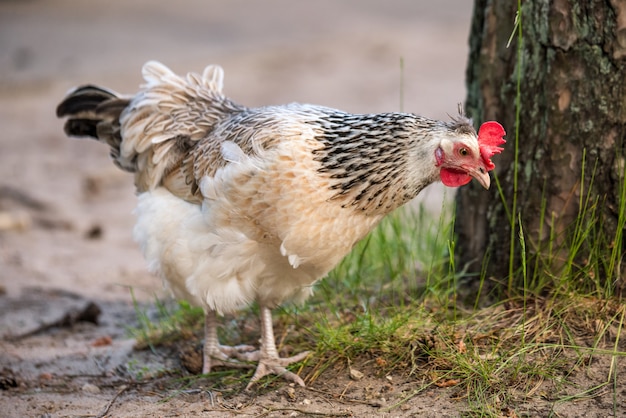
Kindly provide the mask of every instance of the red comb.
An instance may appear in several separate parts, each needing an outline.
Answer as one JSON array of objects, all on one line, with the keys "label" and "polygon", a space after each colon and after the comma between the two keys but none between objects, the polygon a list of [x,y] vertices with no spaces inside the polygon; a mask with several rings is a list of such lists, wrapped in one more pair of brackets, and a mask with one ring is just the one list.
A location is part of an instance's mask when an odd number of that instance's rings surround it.
[{"label": "red comb", "polygon": [[503,137],[506,133],[502,125],[494,121],[489,121],[482,124],[478,132],[478,140],[481,156],[487,170],[492,170],[496,165],[491,161],[491,157],[502,152],[504,148],[498,147],[506,142]]}]

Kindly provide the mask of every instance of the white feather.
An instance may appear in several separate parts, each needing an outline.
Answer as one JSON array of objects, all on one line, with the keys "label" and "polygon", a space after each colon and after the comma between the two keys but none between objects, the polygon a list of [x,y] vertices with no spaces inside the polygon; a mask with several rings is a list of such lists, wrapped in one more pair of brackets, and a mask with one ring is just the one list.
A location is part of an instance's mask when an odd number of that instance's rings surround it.
[{"label": "white feather", "polygon": [[224,159],[229,162],[237,164],[241,163],[247,160],[248,158],[242,150],[238,145],[231,141],[224,141],[221,145],[221,152]]},{"label": "white feather", "polygon": [[214,200],[206,199],[202,206],[192,204],[178,198],[162,187],[140,194],[136,212],[137,219],[134,234],[152,271],[160,275],[176,297],[219,313],[231,313],[243,308],[256,300],[274,306],[288,299],[305,300],[312,292],[311,284],[328,272],[315,266],[303,266],[303,259],[296,254],[281,254],[283,247],[279,249],[271,242],[264,243],[249,237],[246,233],[246,226],[230,215],[234,211],[223,191],[216,188],[215,179],[206,178],[202,182],[203,193],[210,194]]},{"label": "white feather", "polygon": [[289,263],[291,264],[294,269],[296,269],[300,266],[301,260],[298,256],[297,254],[292,254],[288,256]]}]

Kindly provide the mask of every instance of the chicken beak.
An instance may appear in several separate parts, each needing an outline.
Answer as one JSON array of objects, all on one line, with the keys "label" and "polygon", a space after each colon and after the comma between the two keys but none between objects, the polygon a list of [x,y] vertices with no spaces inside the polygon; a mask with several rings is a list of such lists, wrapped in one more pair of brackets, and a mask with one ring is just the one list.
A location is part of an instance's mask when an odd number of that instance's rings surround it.
[{"label": "chicken beak", "polygon": [[485,189],[489,189],[490,185],[490,177],[488,172],[482,167],[479,167],[468,171],[468,174],[479,182]]}]

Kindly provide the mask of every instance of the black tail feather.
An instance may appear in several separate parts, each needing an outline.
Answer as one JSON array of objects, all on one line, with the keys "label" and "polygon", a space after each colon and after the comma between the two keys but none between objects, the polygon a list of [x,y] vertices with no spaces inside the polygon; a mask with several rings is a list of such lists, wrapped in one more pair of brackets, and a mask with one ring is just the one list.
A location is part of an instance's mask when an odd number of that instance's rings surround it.
[{"label": "black tail feather", "polygon": [[57,107],[56,111],[57,117],[69,117],[64,126],[64,131],[68,136],[79,137],[89,137],[94,138],[110,147],[110,152],[116,164],[127,171],[134,171],[134,164],[124,165],[117,159],[120,155],[121,135],[119,117],[129,104],[129,98],[120,97],[117,93],[92,85],[85,85],[71,91]]},{"label": "black tail feather", "polygon": [[118,97],[117,93],[92,85],[84,85],[70,92],[62,102],[57,106],[56,113],[57,117],[72,116],[84,112],[95,111],[98,106],[104,102]]},{"label": "black tail feather", "polygon": [[73,118],[66,121],[64,128],[65,133],[69,136],[82,137],[88,136],[93,138],[98,139],[97,130],[98,120],[90,119],[85,119]]}]

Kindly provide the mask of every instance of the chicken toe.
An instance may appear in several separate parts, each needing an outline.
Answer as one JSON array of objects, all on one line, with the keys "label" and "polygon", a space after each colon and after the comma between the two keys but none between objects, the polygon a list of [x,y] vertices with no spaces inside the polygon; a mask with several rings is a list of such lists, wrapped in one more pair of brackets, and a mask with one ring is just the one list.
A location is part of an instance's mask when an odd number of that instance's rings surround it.
[{"label": "chicken toe", "polygon": [[255,361],[258,357],[258,350],[253,346],[248,345],[226,346],[219,344],[217,336],[217,320],[215,311],[207,311],[205,318],[205,341],[203,351],[203,365],[202,374],[210,373],[213,367],[218,366],[225,366],[235,368],[250,368],[254,367],[249,361]]},{"label": "chicken toe", "polygon": [[278,375],[303,387],[306,386],[303,380],[296,374],[287,370],[285,366],[301,361],[309,355],[309,351],[306,351],[294,356],[286,358],[262,358],[259,362],[256,370],[254,374],[246,388],[248,390],[259,380],[263,377],[272,374]]},{"label": "chicken toe", "polygon": [[286,366],[304,360],[309,354],[309,352],[303,352],[291,357],[283,358],[279,357],[274,338],[271,310],[267,307],[261,306],[260,308],[262,336],[261,337],[261,348],[258,353],[259,357],[259,362],[256,371],[246,388],[248,390],[259,380],[263,377],[272,374],[278,375],[303,387],[305,386],[304,381],[296,374],[287,370]]}]

